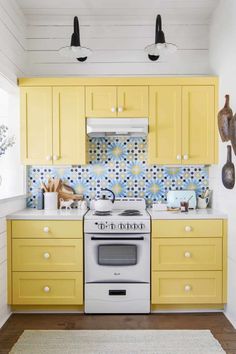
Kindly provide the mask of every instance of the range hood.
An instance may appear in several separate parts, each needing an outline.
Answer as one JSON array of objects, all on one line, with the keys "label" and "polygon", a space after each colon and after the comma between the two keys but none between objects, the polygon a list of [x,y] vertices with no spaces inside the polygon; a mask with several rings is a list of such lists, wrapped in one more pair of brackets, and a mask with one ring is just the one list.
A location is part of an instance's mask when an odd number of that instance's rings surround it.
[{"label": "range hood", "polygon": [[87,135],[90,137],[118,136],[146,136],[148,133],[148,118],[87,118]]}]

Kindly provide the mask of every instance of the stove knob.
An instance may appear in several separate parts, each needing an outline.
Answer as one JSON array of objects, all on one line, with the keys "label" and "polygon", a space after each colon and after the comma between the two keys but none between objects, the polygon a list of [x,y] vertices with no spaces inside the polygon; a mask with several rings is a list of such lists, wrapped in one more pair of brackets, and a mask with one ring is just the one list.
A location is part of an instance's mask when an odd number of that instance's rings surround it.
[{"label": "stove knob", "polygon": [[110,225],[110,229],[113,230],[116,228],[116,225],[112,223]]},{"label": "stove knob", "polygon": [[139,223],[139,227],[142,231],[145,227],[145,225],[141,223],[140,225]]},{"label": "stove knob", "polygon": [[106,227],[104,223],[100,223],[99,225],[98,223],[98,229],[102,230],[106,228],[104,227]]},{"label": "stove knob", "polygon": [[119,230],[120,229],[124,229],[125,227],[125,225],[121,223],[118,225]]},{"label": "stove knob", "polygon": [[124,225],[126,230],[129,230],[131,225],[128,223]]},{"label": "stove knob", "polygon": [[133,225],[133,229],[136,230],[138,229],[138,225],[134,223]]}]

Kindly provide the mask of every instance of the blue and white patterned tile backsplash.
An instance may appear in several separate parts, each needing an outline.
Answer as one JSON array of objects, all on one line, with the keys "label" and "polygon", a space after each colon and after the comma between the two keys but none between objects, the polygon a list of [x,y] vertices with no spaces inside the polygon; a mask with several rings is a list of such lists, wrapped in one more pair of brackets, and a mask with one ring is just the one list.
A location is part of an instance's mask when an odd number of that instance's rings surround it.
[{"label": "blue and white patterned tile backsplash", "polygon": [[159,200],[166,200],[166,193],[170,190],[193,189],[199,194],[208,187],[208,168],[204,166],[187,166],[177,167],[150,165],[147,164],[147,141],[143,138],[98,138],[90,140],[89,147],[89,164],[85,166],[72,166],[56,167],[28,166],[28,207],[36,207],[36,197],[41,181],[47,182],[48,178],[60,178],[69,185],[73,187],[76,193],[83,194],[85,198],[90,200],[99,195],[100,189],[106,187],[113,190],[117,197],[143,197],[150,204]]}]

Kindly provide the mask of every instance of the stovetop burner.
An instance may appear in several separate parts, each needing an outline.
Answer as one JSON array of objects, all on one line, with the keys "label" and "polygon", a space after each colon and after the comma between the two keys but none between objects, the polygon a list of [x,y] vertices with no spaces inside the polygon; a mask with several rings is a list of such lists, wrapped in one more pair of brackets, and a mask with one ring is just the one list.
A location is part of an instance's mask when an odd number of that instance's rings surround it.
[{"label": "stovetop burner", "polygon": [[125,210],[121,213],[118,215],[125,216],[142,216],[142,212],[141,214],[140,210],[132,209],[128,209],[130,210]]},{"label": "stovetop burner", "polygon": [[95,211],[93,215],[100,216],[109,216],[113,213],[110,211]]}]

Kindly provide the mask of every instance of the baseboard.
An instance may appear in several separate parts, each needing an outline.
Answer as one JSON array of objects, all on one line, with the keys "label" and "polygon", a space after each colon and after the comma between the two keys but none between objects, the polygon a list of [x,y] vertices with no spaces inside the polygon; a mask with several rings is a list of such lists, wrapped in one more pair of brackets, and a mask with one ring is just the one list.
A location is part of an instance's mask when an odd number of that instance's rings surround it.
[{"label": "baseboard", "polygon": [[6,322],[8,320],[12,313],[11,312],[7,315],[6,315],[4,319],[0,321],[0,330]]},{"label": "baseboard", "polygon": [[236,317],[235,316],[231,314],[226,311],[224,313],[227,318],[231,323],[236,330]]}]

